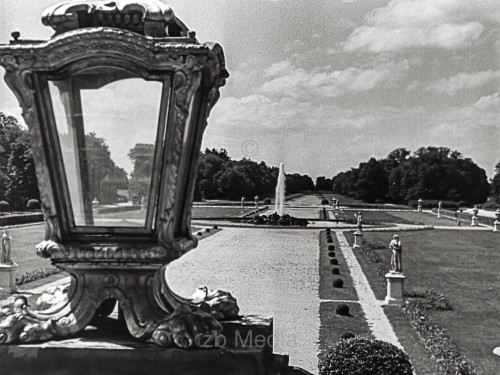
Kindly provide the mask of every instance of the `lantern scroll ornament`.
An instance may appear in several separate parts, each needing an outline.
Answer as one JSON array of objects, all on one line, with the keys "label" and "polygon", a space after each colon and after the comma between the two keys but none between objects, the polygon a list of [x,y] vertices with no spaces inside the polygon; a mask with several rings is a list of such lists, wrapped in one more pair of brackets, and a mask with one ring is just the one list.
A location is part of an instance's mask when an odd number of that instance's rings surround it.
[{"label": "lantern scroll ornament", "polygon": [[[63,2],[47,10],[43,16],[43,23],[54,28],[55,34],[50,40],[37,42],[16,40],[9,45],[0,45],[0,64],[5,70],[5,80],[17,97],[30,132],[46,230],[45,240],[37,246],[37,253],[71,275],[71,282],[68,293],[56,303],[42,310],[30,307],[27,298],[19,297],[11,307],[4,308],[0,313],[0,343],[39,341],[71,335],[85,328],[96,315],[103,314],[101,306],[111,300],[118,301],[129,331],[134,337],[163,346],[199,347],[201,338],[220,333],[221,325],[217,320],[237,317],[239,311],[235,298],[223,291],[207,292],[205,298],[185,299],[175,294],[166,283],[166,265],[198,245],[191,233],[190,222],[197,162],[203,134],[210,111],[219,98],[219,89],[228,77],[222,49],[218,44],[201,44],[168,7],[158,0]],[[126,171],[117,164],[125,163],[133,161],[133,167]],[[132,141],[127,152],[122,144]],[[114,143],[108,146],[103,143],[111,138]],[[113,160],[116,150],[124,152]],[[104,129],[115,126],[107,134]]]}]

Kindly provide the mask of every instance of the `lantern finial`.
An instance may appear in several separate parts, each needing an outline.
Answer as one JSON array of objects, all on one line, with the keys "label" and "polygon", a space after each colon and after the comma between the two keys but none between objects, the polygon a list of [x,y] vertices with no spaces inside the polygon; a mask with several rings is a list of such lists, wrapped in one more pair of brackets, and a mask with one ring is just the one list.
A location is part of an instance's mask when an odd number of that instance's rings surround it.
[{"label": "lantern finial", "polygon": [[131,31],[150,37],[184,37],[188,35],[188,28],[174,14],[173,10],[162,2],[158,0],[79,0],[81,1],[59,3],[45,10],[42,16],[42,23],[53,28],[57,35],[67,31],[90,27],[114,27]]}]

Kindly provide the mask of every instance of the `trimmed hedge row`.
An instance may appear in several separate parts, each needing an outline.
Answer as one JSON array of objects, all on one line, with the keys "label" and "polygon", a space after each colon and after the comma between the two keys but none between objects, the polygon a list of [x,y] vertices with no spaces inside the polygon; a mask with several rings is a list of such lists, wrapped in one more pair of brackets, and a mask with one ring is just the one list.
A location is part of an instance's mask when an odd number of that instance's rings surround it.
[{"label": "trimmed hedge row", "polygon": [[20,285],[39,280],[59,273],[63,271],[55,267],[49,267],[51,268],[41,269],[37,269],[33,271],[27,272],[24,273],[19,276],[16,277],[16,285]]},{"label": "trimmed hedge row", "polygon": [[45,219],[44,218],[42,213],[28,213],[30,214],[26,214],[12,215],[0,217],[0,226],[16,225],[21,224],[32,223],[37,222],[41,222]]}]

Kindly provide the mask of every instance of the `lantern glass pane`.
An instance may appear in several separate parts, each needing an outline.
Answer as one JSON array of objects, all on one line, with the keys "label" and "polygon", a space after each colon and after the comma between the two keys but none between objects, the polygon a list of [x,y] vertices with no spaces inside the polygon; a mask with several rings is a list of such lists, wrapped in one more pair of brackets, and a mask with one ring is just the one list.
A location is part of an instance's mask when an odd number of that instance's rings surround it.
[{"label": "lantern glass pane", "polygon": [[164,82],[145,80],[141,77],[119,68],[93,68],[61,80],[49,80],[49,87],[62,157],[74,226],[119,227],[140,227],[151,229],[153,220],[147,220],[153,216],[156,202],[149,202],[151,196],[156,197],[151,192],[153,187],[152,178],[155,148]]}]

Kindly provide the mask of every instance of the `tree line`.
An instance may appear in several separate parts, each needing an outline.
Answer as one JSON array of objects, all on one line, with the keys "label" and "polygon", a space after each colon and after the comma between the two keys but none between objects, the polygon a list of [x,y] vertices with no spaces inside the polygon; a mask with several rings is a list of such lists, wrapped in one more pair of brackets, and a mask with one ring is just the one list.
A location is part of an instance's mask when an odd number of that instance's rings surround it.
[{"label": "tree line", "polygon": [[[269,166],[263,161],[258,163],[247,158],[236,160],[232,160],[225,149],[210,149],[208,148],[200,153],[195,188],[195,200],[210,199],[240,199],[244,197],[248,199],[253,199],[256,195],[262,198],[268,196],[273,196],[274,194],[279,172],[279,167]],[[315,187],[311,176],[294,173],[292,174],[286,174],[286,193],[290,194],[307,191],[313,191]]]},{"label": "tree line", "polygon": [[[286,175],[286,192],[290,194],[307,191],[330,191],[370,202],[381,201],[403,203],[420,198],[459,201],[472,204],[485,202],[489,194],[500,205],[500,160],[496,166],[494,176],[489,184],[484,170],[478,167],[470,158],[466,158],[459,152],[443,147],[422,147],[412,153],[404,148],[395,149],[385,158],[378,160],[373,158],[331,178],[318,177],[315,185],[310,176],[295,173]],[[279,169],[262,162],[258,163],[247,158],[233,160],[224,149],[207,149],[200,153],[195,186],[195,200],[208,199],[252,199],[256,195],[262,198],[274,195]],[[137,200],[147,198],[152,167],[154,148],[153,144],[136,144],[127,155],[133,161],[133,170],[128,177],[126,171],[114,163],[105,140],[90,132],[85,137],[89,174],[90,198],[108,204],[117,202],[119,189],[128,190],[130,198]],[[29,199],[39,199],[39,194],[34,164],[30,147],[30,133],[13,118],[0,112],[0,201],[8,202],[11,209],[24,209]],[[65,142],[61,138],[62,148]]]},{"label": "tree line", "polygon": [[482,203],[486,201],[490,193],[500,202],[500,161],[497,165],[496,172],[490,187],[485,171],[474,163],[470,158],[465,158],[459,151],[452,151],[447,147],[422,147],[412,153],[404,148],[395,149],[385,158],[378,160],[371,158],[366,162],[360,163],[358,167],[335,175],[331,180],[331,190],[335,193],[341,194],[369,202],[386,201],[397,203],[407,203],[412,200],[425,199],[449,200],[457,202],[461,201],[469,204]]}]

